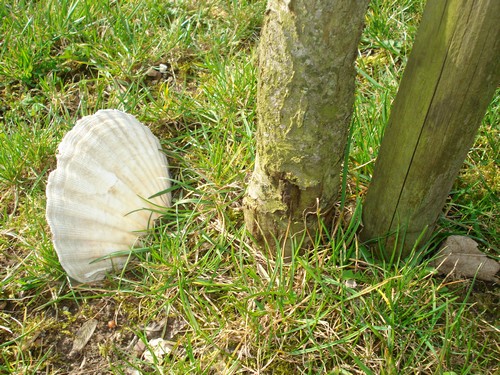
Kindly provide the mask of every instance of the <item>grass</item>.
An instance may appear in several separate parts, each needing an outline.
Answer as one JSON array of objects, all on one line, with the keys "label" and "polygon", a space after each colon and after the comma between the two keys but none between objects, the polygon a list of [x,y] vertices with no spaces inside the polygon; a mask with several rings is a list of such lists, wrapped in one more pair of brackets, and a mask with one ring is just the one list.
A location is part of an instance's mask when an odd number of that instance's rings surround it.
[{"label": "grass", "polygon": [[[1,2],[0,94],[0,374],[67,373],[147,373],[392,374],[494,374],[499,372],[498,291],[492,285],[435,277],[426,257],[417,256],[398,264],[378,264],[357,240],[362,198],[370,179],[377,150],[422,11],[423,1],[371,1],[358,59],[358,87],[345,191],[345,215],[331,228],[325,226],[310,254],[295,253],[289,264],[259,252],[246,235],[242,221],[241,200],[254,158],[256,64],[255,50],[266,1],[188,1],[156,2],[148,0],[121,2],[55,0],[46,2]],[[45,186],[48,174],[54,168],[57,144],[78,118],[102,108],[120,108],[135,115],[161,138],[176,184],[174,204],[147,238],[146,250],[136,250],[137,257],[121,274],[109,276],[102,284],[71,286],[57,260],[45,219]],[[438,231],[472,235],[493,257],[498,257],[498,121],[498,94],[488,111],[475,144],[450,195]],[[160,326],[160,335],[172,342],[171,353],[148,364],[134,352],[135,342],[148,343],[154,326]],[[99,322],[95,333],[81,354],[70,355],[73,339],[81,325],[92,318]],[[168,71],[153,79],[145,73],[165,63]],[[422,255],[435,250],[431,245]]]}]

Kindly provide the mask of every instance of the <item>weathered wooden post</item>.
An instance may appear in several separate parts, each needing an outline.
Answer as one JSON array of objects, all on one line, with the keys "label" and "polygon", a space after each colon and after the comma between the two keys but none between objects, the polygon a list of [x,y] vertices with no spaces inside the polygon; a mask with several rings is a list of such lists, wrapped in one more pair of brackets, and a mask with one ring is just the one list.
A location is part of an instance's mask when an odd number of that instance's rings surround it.
[{"label": "weathered wooden post", "polygon": [[427,2],[419,30],[391,113],[364,206],[363,218],[364,228],[360,235],[363,240],[378,239],[385,257],[408,255],[423,232],[421,242],[426,241],[430,236],[450,190],[469,149],[472,145],[478,128],[500,80],[500,0],[449,0]]}]

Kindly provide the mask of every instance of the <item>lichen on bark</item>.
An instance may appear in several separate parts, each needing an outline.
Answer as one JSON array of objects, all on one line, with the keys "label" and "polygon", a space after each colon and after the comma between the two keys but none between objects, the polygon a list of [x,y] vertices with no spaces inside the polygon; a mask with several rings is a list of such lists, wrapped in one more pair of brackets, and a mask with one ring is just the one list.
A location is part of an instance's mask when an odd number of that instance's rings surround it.
[{"label": "lichen on bark", "polygon": [[250,180],[244,201],[246,228],[260,243],[271,242],[300,234],[307,230],[312,233],[316,230],[318,215],[328,220],[332,213],[338,193],[341,168],[354,101],[355,72],[354,63],[368,0],[349,2],[339,1],[269,0],[259,48],[259,69],[257,103],[257,153],[254,171]]}]

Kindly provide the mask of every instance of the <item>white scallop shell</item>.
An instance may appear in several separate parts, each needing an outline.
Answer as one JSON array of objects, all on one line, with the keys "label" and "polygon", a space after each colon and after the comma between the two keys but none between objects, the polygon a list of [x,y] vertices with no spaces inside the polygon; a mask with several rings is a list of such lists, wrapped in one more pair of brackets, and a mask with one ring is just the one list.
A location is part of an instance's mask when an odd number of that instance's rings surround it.
[{"label": "white scallop shell", "polygon": [[150,198],[154,195],[170,187],[167,161],[158,140],[149,129],[132,116],[117,110],[100,110],[96,114],[80,119],[58,146],[57,167],[49,176],[46,192],[47,196],[46,217],[53,235],[53,243],[61,264],[70,277],[80,282],[89,282],[102,279],[109,270],[122,268],[127,260],[127,256],[113,257],[97,261],[95,260],[119,251],[127,251],[137,243],[141,231],[146,230],[159,215],[153,209],[170,205],[170,193]]}]

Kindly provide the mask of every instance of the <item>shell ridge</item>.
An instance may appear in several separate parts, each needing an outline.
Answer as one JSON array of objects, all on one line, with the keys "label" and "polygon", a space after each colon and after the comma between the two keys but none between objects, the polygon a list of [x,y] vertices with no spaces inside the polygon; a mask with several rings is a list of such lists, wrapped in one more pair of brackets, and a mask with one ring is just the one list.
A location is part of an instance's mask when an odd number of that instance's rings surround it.
[{"label": "shell ridge", "polygon": [[79,119],[58,145],[57,168],[49,174],[47,185],[47,206],[46,215],[59,261],[70,277],[81,282],[95,281],[103,278],[107,272],[124,266],[129,256],[97,260],[118,251],[130,250],[141,241],[141,237],[160,215],[157,209],[171,204],[171,192],[150,198],[171,187],[167,158],[161,150],[161,144],[148,127],[142,124],[131,115],[117,110],[99,110],[96,114]]}]

